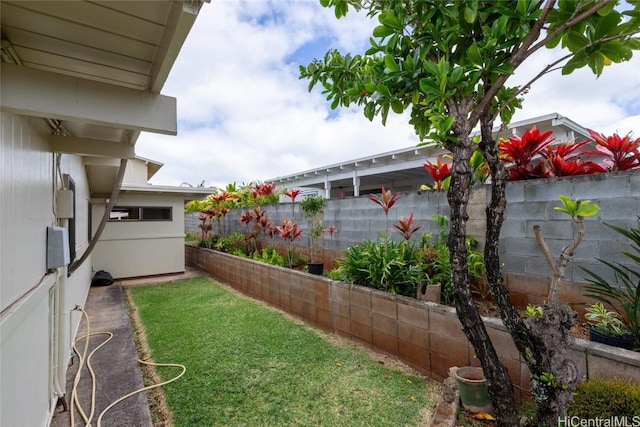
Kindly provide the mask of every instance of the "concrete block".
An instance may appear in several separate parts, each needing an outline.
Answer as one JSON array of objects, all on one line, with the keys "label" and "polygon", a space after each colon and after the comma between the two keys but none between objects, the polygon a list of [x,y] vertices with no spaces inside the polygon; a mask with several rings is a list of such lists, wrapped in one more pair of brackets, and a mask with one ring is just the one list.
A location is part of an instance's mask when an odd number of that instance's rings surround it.
[{"label": "concrete block", "polygon": [[429,312],[426,307],[426,306],[422,304],[419,306],[415,304],[400,304],[397,309],[398,311],[398,319],[400,322],[420,328],[429,329]]},{"label": "concrete block", "polygon": [[367,310],[352,305],[350,311],[350,316],[353,322],[357,322],[357,323],[371,327],[371,311]]},{"label": "concrete block", "polygon": [[623,378],[635,383],[640,383],[640,355],[639,353],[613,347],[602,344],[590,342],[587,354],[588,377],[599,377],[611,379],[614,378]]},{"label": "concrete block", "polygon": [[372,291],[371,296],[371,310],[373,314],[382,315],[395,320],[397,319],[397,302],[395,296],[391,294],[383,292],[377,291]]},{"label": "concrete block", "polygon": [[358,286],[354,286],[351,290],[350,299],[352,306],[364,309],[367,311],[371,311],[371,289]]},{"label": "concrete block", "polygon": [[538,246],[533,236],[528,238],[522,238],[518,239],[512,238],[507,238],[503,239],[505,253],[515,255],[519,255],[534,256],[538,255],[540,251]]},{"label": "concrete block", "polygon": [[[511,336],[508,332],[489,327],[487,327],[487,331],[494,346],[502,361],[503,360],[508,359],[512,361],[518,361],[520,357],[520,354],[515,345]],[[519,367],[513,370],[518,372],[518,376],[515,381],[519,381]]]},{"label": "concrete block", "polygon": [[401,359],[406,361],[415,368],[424,374],[430,369],[430,363],[429,352],[424,347],[418,346],[414,343],[402,340],[398,340],[398,354]]},{"label": "concrete block", "polygon": [[393,356],[398,356],[398,340],[397,335],[391,335],[379,330],[374,328],[372,331],[372,344],[383,352]]},{"label": "concrete block", "polygon": [[398,322],[398,337],[403,339],[405,341],[410,343],[415,346],[425,349],[429,348],[428,334],[428,330],[424,328],[417,327],[403,322]]},{"label": "concrete block", "polygon": [[374,331],[380,331],[385,333],[389,335],[398,336],[398,324],[397,319],[373,313],[371,315],[371,326]]},{"label": "concrete block", "polygon": [[507,183],[505,193],[507,201],[507,206],[512,203],[525,202],[524,187],[525,187],[524,182],[520,181],[512,181]]},{"label": "concrete block", "polygon": [[429,311],[430,338],[431,348],[434,348],[432,338],[433,340],[434,335],[439,335],[457,341],[466,342],[466,337],[462,331],[462,327],[457,317],[443,314],[432,311]]},{"label": "concrete block", "polygon": [[570,181],[564,180],[545,179],[543,180],[534,180],[526,181],[524,192],[525,198],[528,202],[555,202],[560,194],[569,196],[573,198],[573,186]]},{"label": "concrete block", "polygon": [[352,320],[350,326],[352,336],[359,341],[363,343],[368,345],[372,344],[372,329],[370,325],[366,325]]},{"label": "concrete block", "polygon": [[511,255],[507,253],[501,253],[501,261],[503,264],[503,271],[510,273],[523,273],[525,268],[525,264],[527,257],[523,255]]},{"label": "concrete block", "polygon": [[334,314],[332,317],[332,323],[334,332],[335,332],[342,336],[351,337],[351,321],[348,317],[338,316]]},{"label": "concrete block", "polygon": [[573,198],[577,197],[584,200],[588,199],[591,200],[600,199],[604,194],[608,198],[625,198],[630,196],[628,180],[625,176],[610,174],[597,174],[589,176],[589,179],[582,182],[576,181],[575,186],[575,196],[570,196]]}]

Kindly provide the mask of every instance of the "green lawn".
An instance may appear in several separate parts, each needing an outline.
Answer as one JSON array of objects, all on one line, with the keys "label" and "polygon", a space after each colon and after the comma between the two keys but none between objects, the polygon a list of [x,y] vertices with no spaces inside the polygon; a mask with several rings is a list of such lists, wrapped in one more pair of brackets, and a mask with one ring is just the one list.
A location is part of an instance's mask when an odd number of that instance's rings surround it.
[{"label": "green lawn", "polygon": [[[200,278],[167,284],[134,288],[129,290],[140,314],[154,361],[185,364],[187,373],[177,381],[164,387],[165,395],[177,426],[421,426],[437,402],[437,385],[406,370],[391,369],[370,356],[368,352],[349,345],[334,345],[308,326],[293,321],[280,313],[225,288],[208,278]],[[164,381],[178,373],[176,369],[160,368],[160,375]]]}]

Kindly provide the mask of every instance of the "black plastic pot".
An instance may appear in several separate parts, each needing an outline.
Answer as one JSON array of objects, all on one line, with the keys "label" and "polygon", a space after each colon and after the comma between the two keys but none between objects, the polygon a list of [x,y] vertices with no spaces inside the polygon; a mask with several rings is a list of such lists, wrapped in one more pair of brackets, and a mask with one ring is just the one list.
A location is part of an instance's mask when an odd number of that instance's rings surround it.
[{"label": "black plastic pot", "polygon": [[596,329],[594,327],[590,327],[590,340],[592,341],[630,350],[632,351],[635,340],[635,336],[632,334],[628,334],[621,336],[615,336],[604,334],[600,332]]},{"label": "black plastic pot", "polygon": [[323,273],[324,264],[322,263],[308,263],[308,273],[318,275],[322,275]]}]

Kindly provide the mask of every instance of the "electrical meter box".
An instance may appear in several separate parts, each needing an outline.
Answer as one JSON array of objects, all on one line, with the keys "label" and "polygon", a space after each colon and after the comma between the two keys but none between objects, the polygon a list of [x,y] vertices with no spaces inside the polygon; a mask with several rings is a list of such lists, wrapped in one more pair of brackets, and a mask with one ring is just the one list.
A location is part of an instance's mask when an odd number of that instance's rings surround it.
[{"label": "electrical meter box", "polygon": [[58,219],[69,219],[73,218],[73,209],[74,199],[73,201],[74,194],[72,190],[64,189],[58,189],[56,192],[56,213]]},{"label": "electrical meter box", "polygon": [[70,256],[68,232],[68,228],[51,226],[47,228],[47,255],[46,259],[47,269],[53,269],[65,266],[70,263]]}]

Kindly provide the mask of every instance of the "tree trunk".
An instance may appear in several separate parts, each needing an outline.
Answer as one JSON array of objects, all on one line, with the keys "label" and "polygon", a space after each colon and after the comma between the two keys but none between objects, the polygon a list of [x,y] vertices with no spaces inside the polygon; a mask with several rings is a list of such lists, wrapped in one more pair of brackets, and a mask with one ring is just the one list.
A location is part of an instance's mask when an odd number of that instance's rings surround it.
[{"label": "tree trunk", "polygon": [[448,191],[448,199],[451,210],[450,229],[448,240],[452,270],[452,279],[455,289],[454,299],[455,305],[464,333],[475,349],[476,355],[482,366],[487,382],[489,395],[494,409],[498,425],[502,427],[512,427],[518,424],[518,417],[516,411],[511,380],[505,367],[501,362],[490,339],[474,301],[470,288],[468,268],[466,258],[466,223],[468,219],[467,209],[471,182],[471,173],[469,165],[469,160],[474,148],[472,144],[450,146],[453,156],[453,166],[450,187]]},{"label": "tree trunk", "polygon": [[491,134],[492,122],[481,123],[482,142],[480,148],[490,166],[492,179],[491,190],[491,200],[486,212],[487,222],[485,253],[485,265],[494,300],[498,307],[502,319],[531,373],[531,390],[537,402],[537,422],[550,426],[557,425],[559,419],[565,417],[580,378],[575,364],[568,356],[569,341],[571,337],[569,331],[575,320],[575,314],[568,306],[553,302],[543,306],[543,316],[533,316],[527,324],[519,315],[510,299],[501,269],[499,255],[499,239],[506,206],[506,184],[508,175],[503,163],[499,160],[497,146]]}]

